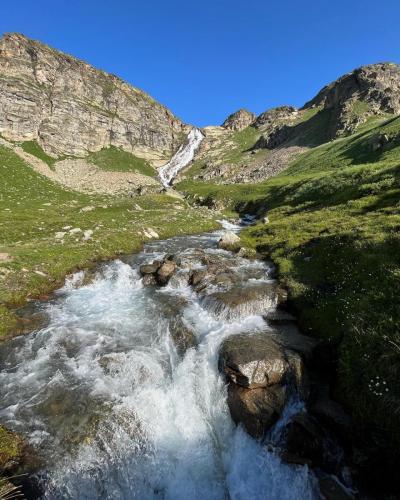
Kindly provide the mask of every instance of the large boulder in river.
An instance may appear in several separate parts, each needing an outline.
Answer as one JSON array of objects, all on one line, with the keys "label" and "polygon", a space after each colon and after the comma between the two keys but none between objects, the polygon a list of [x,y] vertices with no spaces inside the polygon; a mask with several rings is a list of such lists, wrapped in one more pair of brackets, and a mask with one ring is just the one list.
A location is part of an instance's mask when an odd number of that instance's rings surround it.
[{"label": "large boulder in river", "polygon": [[308,378],[302,356],[309,356],[312,349],[312,340],[293,330],[279,333],[268,331],[235,335],[224,340],[220,348],[218,365],[220,371],[224,373],[229,383],[228,390],[228,404],[233,420],[237,423],[242,423],[249,434],[256,438],[262,436],[278,418],[286,402],[286,397],[296,392],[306,399],[308,395]]},{"label": "large boulder in river", "polygon": [[270,428],[279,418],[283,410],[286,400],[286,387],[279,385],[271,386],[268,391],[262,388],[258,388],[250,390],[241,387],[231,383],[228,387],[228,404],[233,421],[238,424],[242,424],[250,436],[257,438],[261,438],[265,433],[266,429]]},{"label": "large boulder in river", "polygon": [[218,243],[218,247],[222,249],[229,250],[234,250],[238,248],[239,246],[240,239],[234,232],[230,231],[226,231],[221,237]]},{"label": "large boulder in river", "polygon": [[161,285],[163,285],[167,284],[169,280],[175,271],[177,266],[175,262],[172,260],[166,260],[160,267],[157,271],[156,274],[156,278],[157,282]]},{"label": "large boulder in river", "polygon": [[226,375],[227,379],[240,386],[251,389],[279,384],[287,384],[292,383],[296,388],[300,389],[304,381],[305,374],[301,356],[298,352],[302,347],[295,344],[295,349],[289,348],[295,341],[299,342],[299,338],[308,339],[300,334],[292,342],[279,334],[268,332],[259,332],[254,334],[239,334],[228,338],[222,343],[219,354],[219,369]]}]

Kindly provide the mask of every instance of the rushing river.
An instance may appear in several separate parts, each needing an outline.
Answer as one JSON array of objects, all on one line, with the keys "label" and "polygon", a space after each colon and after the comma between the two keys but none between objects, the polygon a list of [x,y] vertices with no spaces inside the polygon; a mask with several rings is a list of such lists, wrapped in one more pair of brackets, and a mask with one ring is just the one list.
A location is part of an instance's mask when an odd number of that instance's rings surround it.
[{"label": "rushing river", "polygon": [[[45,459],[40,475],[45,498],[50,499],[238,499],[306,499],[318,498],[312,473],[306,467],[283,464],[274,449],[250,437],[232,422],[227,405],[225,381],[217,369],[218,350],[222,340],[231,335],[265,329],[267,325],[261,316],[253,314],[227,321],[212,313],[178,274],[165,288],[144,287],[137,267],[167,253],[180,254],[184,268],[195,268],[201,266],[196,252],[200,249],[211,255],[235,259],[235,268],[242,278],[269,282],[271,270],[267,264],[234,257],[216,247],[220,232],[148,243],[141,253],[123,261],[117,260],[102,267],[88,284],[84,283],[84,272],[74,275],[49,303],[40,306],[49,317],[45,328],[2,345],[0,351],[1,370],[0,421],[25,435]],[[179,314],[196,335],[198,344],[179,356],[170,334],[170,324]],[[282,419],[270,433],[269,442],[278,441]]]}]

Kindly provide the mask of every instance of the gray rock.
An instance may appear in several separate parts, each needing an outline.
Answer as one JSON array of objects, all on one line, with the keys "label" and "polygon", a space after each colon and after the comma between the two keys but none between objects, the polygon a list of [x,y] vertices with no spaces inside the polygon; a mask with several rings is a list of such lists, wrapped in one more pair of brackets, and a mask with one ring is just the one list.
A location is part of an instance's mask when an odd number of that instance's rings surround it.
[{"label": "gray rock", "polygon": [[230,250],[238,244],[240,240],[239,236],[237,236],[234,232],[230,231],[226,231],[221,237],[218,243],[219,248],[223,249]]},{"label": "gray rock", "polygon": [[233,421],[238,424],[241,423],[249,434],[255,438],[259,438],[263,437],[266,431],[277,421],[283,410],[286,400],[286,391],[285,387],[278,385],[268,388],[268,391],[262,388],[250,389],[244,388],[230,382],[228,389],[228,404]]}]

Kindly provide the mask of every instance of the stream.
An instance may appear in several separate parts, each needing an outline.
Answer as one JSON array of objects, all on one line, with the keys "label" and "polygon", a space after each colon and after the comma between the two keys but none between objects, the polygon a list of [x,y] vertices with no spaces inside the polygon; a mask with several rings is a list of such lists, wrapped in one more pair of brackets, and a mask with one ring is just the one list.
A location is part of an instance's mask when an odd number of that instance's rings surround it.
[{"label": "stream", "polygon": [[[260,261],[244,259],[216,247],[223,230],[213,233],[149,242],[139,254],[101,266],[90,280],[83,272],[72,275],[48,303],[38,303],[35,307],[47,316],[47,326],[3,344],[0,351],[0,421],[27,437],[43,458],[43,465],[38,475],[45,499],[226,499],[319,499],[315,478],[307,466],[284,464],[274,449],[286,419],[303,407],[300,401],[293,399],[264,441],[257,441],[232,422],[227,404],[226,382],[218,370],[218,351],[222,340],[235,334],[267,330],[268,325],[261,315],[267,307],[274,308],[274,302],[260,304],[232,315],[212,307],[188,286],[185,274],[202,266],[201,255],[229,264],[242,282],[271,283],[271,265]],[[139,270],[140,264],[152,262],[166,254],[178,255],[181,261],[180,270],[165,287],[144,286]],[[197,344],[180,353],[171,335],[171,326],[178,316],[195,335]],[[237,231],[238,227],[225,222],[225,228]]]}]

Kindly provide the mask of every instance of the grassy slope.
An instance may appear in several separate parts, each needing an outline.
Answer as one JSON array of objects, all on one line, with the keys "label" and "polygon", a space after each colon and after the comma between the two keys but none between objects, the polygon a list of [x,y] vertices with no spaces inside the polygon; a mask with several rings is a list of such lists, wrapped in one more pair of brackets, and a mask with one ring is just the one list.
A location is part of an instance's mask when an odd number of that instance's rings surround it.
[{"label": "grassy slope", "polygon": [[28,141],[21,143],[21,146],[24,151],[38,158],[46,163],[49,167],[53,167],[57,160],[57,159],[47,154],[36,141]]},{"label": "grassy slope", "polygon": [[[268,181],[254,185],[216,186],[185,181],[177,187],[191,194],[198,194],[207,199],[224,199],[231,209],[241,212],[251,211],[268,212],[270,223],[249,228],[242,236],[245,241],[266,256],[272,257],[278,266],[281,280],[289,287],[291,299],[300,316],[303,326],[312,334],[327,341],[337,352],[338,364],[337,397],[346,404],[363,430],[365,442],[371,443],[378,442],[381,431],[392,439],[396,448],[400,443],[400,197],[400,117],[378,125],[369,122],[358,134],[331,142],[313,149],[299,157],[287,171]],[[380,150],[374,152],[372,145],[376,138],[385,133],[390,137],[398,137]],[[386,439],[384,447],[391,446]]]},{"label": "grassy slope", "polygon": [[104,170],[113,171],[118,171],[122,172],[131,171],[137,172],[149,176],[154,177],[156,176],[156,172],[147,161],[121,149],[111,145],[109,148],[105,148],[97,152],[92,153],[88,156],[88,160]]},{"label": "grassy slope", "polygon": [[[8,262],[0,262],[0,337],[5,337],[17,323],[11,307],[22,304],[27,297],[39,296],[61,284],[65,274],[96,260],[109,258],[119,253],[126,253],[139,249],[144,238],[141,233],[143,228],[151,227],[157,231],[162,238],[177,234],[203,231],[215,226],[209,215],[192,209],[179,210],[174,207],[184,203],[164,195],[144,196],[136,199],[90,196],[65,190],[37,174],[10,150],[0,147],[0,252],[11,254],[12,260]],[[66,234],[63,243],[55,237],[55,233],[62,231],[65,226],[93,231],[92,239],[85,242],[81,233],[73,235]],[[87,206],[95,207],[90,211],[80,211]],[[144,210],[133,208],[137,202]]]}]

